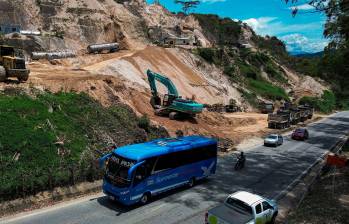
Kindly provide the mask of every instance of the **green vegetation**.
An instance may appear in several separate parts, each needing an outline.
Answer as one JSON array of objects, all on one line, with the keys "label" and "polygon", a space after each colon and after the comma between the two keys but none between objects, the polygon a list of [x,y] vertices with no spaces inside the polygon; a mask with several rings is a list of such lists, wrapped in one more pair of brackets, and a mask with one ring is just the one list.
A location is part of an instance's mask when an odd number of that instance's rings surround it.
[{"label": "green vegetation", "polygon": [[168,136],[166,130],[151,126],[147,117],[138,118],[129,107],[121,104],[105,108],[85,94],[67,93],[60,93],[56,94],[46,93],[36,94],[33,98],[16,90],[12,90],[0,95],[0,181],[0,201],[33,194],[43,190],[47,190],[57,186],[71,185],[83,181],[92,181],[101,178],[101,171],[96,168],[95,160],[101,155],[97,152],[107,153],[102,149],[111,144],[122,145],[145,141],[154,138]]},{"label": "green vegetation", "polygon": [[316,110],[325,113],[329,113],[335,109],[336,107],[336,98],[332,91],[325,90],[322,95],[321,98],[313,97],[308,97],[310,96],[303,97],[300,101],[301,104],[308,104],[314,107],[315,109]]},{"label": "green vegetation", "polygon": [[219,64],[221,63],[218,57],[217,50],[218,49],[212,48],[198,48],[197,50],[196,48],[194,53],[195,53],[200,56],[204,59],[211,64],[221,65]]},{"label": "green vegetation", "polygon": [[271,36],[266,36],[266,38],[257,35],[253,35],[252,39],[254,43],[258,46],[258,48],[266,50],[269,52],[281,61],[283,62],[287,62],[289,57],[287,52],[286,49],[285,43],[280,40],[276,37],[275,36],[269,37]]},{"label": "green vegetation", "polygon": [[[349,109],[349,78],[348,80],[349,69],[349,9],[347,0],[331,0],[327,1],[319,0],[309,0],[308,3],[311,3],[319,11],[324,12],[327,16],[327,21],[324,27],[324,36],[330,39],[331,41],[324,51],[324,53],[319,55],[319,57],[309,58],[295,58],[291,61],[291,65],[298,71],[303,72],[308,75],[316,77],[319,77],[332,85],[332,89],[337,99],[336,107],[340,109]],[[297,4],[295,0],[294,4]]]},{"label": "green vegetation", "polygon": [[201,26],[205,28],[204,32],[209,39],[218,45],[223,46],[221,45],[227,46],[236,44],[238,42],[241,32],[241,24],[240,22],[236,22],[229,18],[220,18],[219,16],[210,14],[193,14],[198,20]]},{"label": "green vegetation", "polygon": [[284,89],[283,89],[272,84],[266,81],[262,80],[257,80],[249,78],[247,80],[247,84],[248,88],[256,94],[268,99],[275,100],[279,100],[283,99],[288,101],[290,100]]},{"label": "green vegetation", "polygon": [[257,108],[258,106],[258,100],[256,94],[252,92],[248,92],[244,90],[241,89],[240,92],[242,92],[242,96],[252,107]]},{"label": "green vegetation", "polygon": [[257,79],[260,75],[260,70],[254,66],[252,65],[247,64],[245,61],[237,60],[236,62],[239,68],[240,74],[242,76],[246,78],[248,78]]},{"label": "green vegetation", "polygon": [[269,56],[262,52],[252,52],[247,49],[240,49],[239,54],[238,55],[228,48],[198,48],[194,52],[210,63],[223,68],[224,74],[228,76],[233,82],[243,83],[252,92],[250,93],[243,91],[243,97],[253,106],[259,105],[256,101],[258,95],[271,100],[279,100],[281,99],[290,100],[284,89],[273,84],[265,80],[261,75],[261,69],[263,68],[265,72],[269,75],[270,79],[277,83],[284,84],[288,82],[284,75],[282,69],[278,67],[274,61]]},{"label": "green vegetation", "polygon": [[270,78],[280,83],[287,83],[287,79],[285,77],[283,72],[278,68],[275,67],[277,66],[273,63],[269,61],[265,66],[264,69],[266,73],[270,76]]}]

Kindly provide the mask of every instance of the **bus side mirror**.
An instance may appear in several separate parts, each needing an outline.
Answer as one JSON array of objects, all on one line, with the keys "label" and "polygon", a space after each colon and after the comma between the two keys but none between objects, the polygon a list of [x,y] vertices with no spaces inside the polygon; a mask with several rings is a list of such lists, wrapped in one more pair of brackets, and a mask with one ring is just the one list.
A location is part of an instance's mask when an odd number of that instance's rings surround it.
[{"label": "bus side mirror", "polygon": [[102,169],[104,168],[106,161],[112,154],[110,153],[105,155],[99,159],[99,168]]}]

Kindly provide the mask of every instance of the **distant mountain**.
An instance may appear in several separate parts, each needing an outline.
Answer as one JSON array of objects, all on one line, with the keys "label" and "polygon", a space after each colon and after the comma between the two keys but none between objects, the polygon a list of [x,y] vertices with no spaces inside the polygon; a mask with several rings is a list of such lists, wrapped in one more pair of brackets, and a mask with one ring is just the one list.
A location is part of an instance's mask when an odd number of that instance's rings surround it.
[{"label": "distant mountain", "polygon": [[303,52],[290,52],[290,55],[297,57],[311,58],[320,57],[322,56],[324,52],[322,51],[320,52],[313,53]]}]

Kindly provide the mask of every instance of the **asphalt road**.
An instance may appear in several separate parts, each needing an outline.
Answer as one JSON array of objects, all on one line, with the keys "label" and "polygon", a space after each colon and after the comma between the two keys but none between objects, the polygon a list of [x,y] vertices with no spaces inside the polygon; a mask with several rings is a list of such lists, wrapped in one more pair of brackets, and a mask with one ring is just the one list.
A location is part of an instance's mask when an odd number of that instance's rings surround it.
[{"label": "asphalt road", "polygon": [[204,223],[204,214],[206,210],[222,202],[227,195],[238,190],[245,190],[257,193],[270,198],[274,198],[278,195],[339,140],[339,138],[349,133],[349,112],[340,112],[326,119],[308,126],[310,139],[304,142],[291,140],[286,136],[283,146],[275,148],[269,148],[262,146],[255,147],[246,152],[247,160],[245,169],[237,172],[233,170],[236,158],[230,155],[219,159],[219,164],[216,175],[190,189],[186,188],[181,188],[170,192],[153,199],[151,203],[145,206],[124,207],[116,203],[110,201],[104,196],[97,197],[89,200],[83,200],[79,203],[67,204],[56,208],[6,220],[0,220],[1,223],[22,224],[76,224],[80,223],[89,224],[102,223],[100,224],[119,223],[126,224],[131,223],[148,224],[166,224],[181,223],[200,224]]}]

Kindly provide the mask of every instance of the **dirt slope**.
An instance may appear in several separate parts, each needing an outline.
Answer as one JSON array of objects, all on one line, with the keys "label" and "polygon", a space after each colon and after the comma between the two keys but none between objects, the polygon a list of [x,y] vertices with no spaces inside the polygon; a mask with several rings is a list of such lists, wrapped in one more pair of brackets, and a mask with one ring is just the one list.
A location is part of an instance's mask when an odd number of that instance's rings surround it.
[{"label": "dirt slope", "polygon": [[[193,69],[197,59],[192,55],[188,58],[185,51],[177,49],[166,49],[155,47],[148,47],[144,50],[132,51],[123,51],[107,55],[97,55],[81,56],[75,59],[56,60],[51,62],[41,61],[30,63],[31,75],[27,83],[16,84],[12,81],[0,84],[0,90],[9,87],[17,86],[25,88],[33,87],[54,92],[65,91],[85,92],[107,106],[117,102],[122,102],[131,106],[139,115],[146,114],[155,123],[166,127],[173,136],[178,129],[183,130],[185,134],[200,134],[231,139],[235,144],[253,133],[266,130],[266,117],[244,114],[227,116],[218,113],[206,112],[191,120],[175,121],[170,120],[166,117],[159,117],[154,115],[153,110],[149,103],[151,94],[146,79],[145,70],[149,68],[167,75],[172,79],[183,96],[191,97],[195,93],[199,102],[206,103],[212,103],[233,98],[239,100],[240,95],[229,83],[225,76],[221,76],[215,68],[204,64],[202,68],[209,67],[213,72],[202,73],[199,68]],[[241,130],[244,126],[245,132]]]},{"label": "dirt slope", "polygon": [[[196,64],[200,62],[208,67],[210,66],[196,57],[181,49],[166,49],[158,47],[147,47],[145,49],[119,59],[113,59],[85,67],[86,70],[94,74],[98,74],[115,76],[127,80],[126,85],[137,89],[142,92],[148,92],[149,86],[146,75],[147,69],[166,75],[173,81],[181,95],[190,99],[194,94],[198,102],[211,104],[216,103],[227,103],[231,97],[240,102],[240,95],[235,88],[230,85],[228,79],[216,69],[216,75],[212,72],[200,70]],[[160,88],[160,92],[164,94],[167,91],[163,88]]]}]

